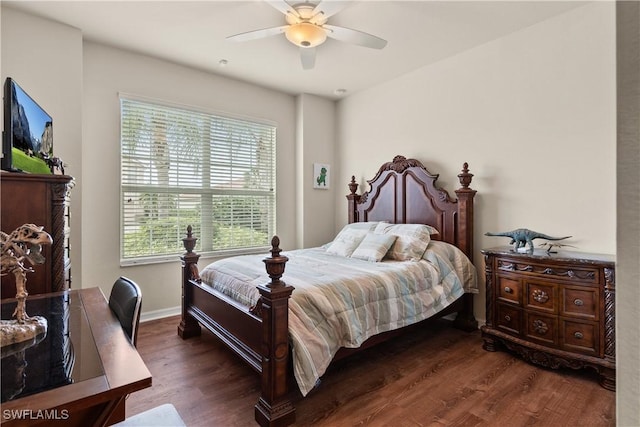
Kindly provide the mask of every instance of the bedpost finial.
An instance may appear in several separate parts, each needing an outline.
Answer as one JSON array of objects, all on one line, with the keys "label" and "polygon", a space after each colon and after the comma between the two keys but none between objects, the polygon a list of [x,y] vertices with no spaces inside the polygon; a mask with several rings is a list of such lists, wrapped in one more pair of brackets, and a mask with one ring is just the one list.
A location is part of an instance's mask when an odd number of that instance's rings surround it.
[{"label": "bedpost finial", "polygon": [[274,236],[271,242],[272,246],[271,253],[271,257],[267,257],[262,261],[265,263],[267,272],[271,279],[271,283],[267,285],[270,288],[284,287],[286,285],[280,279],[284,273],[285,265],[288,260],[288,257],[280,255],[281,250],[279,247],[280,241],[278,237]]},{"label": "bedpost finial", "polygon": [[183,243],[184,246],[187,252],[188,253],[192,253],[194,248],[196,244],[197,238],[193,237],[192,232],[192,227],[193,226],[189,225],[187,227],[187,231],[186,235],[187,237],[182,239]]},{"label": "bedpost finial", "polygon": [[356,182],[355,177],[356,176],[352,175],[351,181],[348,185],[350,191],[353,196],[356,192],[358,187],[358,183]]},{"label": "bedpost finial", "polygon": [[470,173],[469,174],[468,163],[464,162],[462,171],[458,176],[460,183],[463,188],[464,189],[468,189],[474,175]]},{"label": "bedpost finial", "polygon": [[272,248],[271,250],[272,258],[276,258],[280,256],[281,249],[279,247],[280,241],[278,236],[274,235],[271,241]]}]

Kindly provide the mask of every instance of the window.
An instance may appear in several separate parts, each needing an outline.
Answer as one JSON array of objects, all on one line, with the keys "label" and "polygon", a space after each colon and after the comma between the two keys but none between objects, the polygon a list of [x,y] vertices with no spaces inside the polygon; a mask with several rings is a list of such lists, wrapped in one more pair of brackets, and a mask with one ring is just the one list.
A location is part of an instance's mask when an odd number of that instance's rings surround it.
[{"label": "window", "polygon": [[200,253],[220,254],[268,248],[271,237],[275,231],[275,159],[276,129],[274,125],[258,121],[226,117],[181,107],[169,106],[129,97],[121,97],[121,261],[123,265],[176,259],[174,255],[184,253],[183,240],[188,225],[192,225],[195,235],[199,238],[196,250]]}]

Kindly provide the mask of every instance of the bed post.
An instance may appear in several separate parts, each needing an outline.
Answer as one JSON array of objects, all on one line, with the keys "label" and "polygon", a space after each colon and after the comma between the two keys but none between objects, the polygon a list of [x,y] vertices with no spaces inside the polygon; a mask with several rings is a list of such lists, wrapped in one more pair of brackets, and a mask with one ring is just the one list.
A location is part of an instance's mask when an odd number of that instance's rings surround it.
[{"label": "bed post", "polygon": [[346,196],[348,200],[348,223],[350,224],[359,221],[358,217],[357,208],[357,204],[360,200],[360,195],[357,195],[356,193],[358,186],[355,180],[355,176],[352,176],[351,181],[348,185],[350,190],[350,194]]},{"label": "bed post", "polygon": [[474,231],[473,226],[473,202],[476,191],[468,187],[472,180],[473,174],[469,173],[468,163],[464,162],[462,171],[458,176],[462,188],[455,190],[458,200],[458,221],[457,238],[458,246],[467,256],[473,262],[473,235]]},{"label": "bed post", "polygon": [[262,354],[261,395],[255,407],[255,418],[260,426],[283,426],[291,424],[295,421],[295,409],[288,397],[289,340],[288,327],[288,300],[294,288],[285,284],[280,279],[283,275],[288,257],[280,255],[279,238],[275,235],[272,240],[271,257],[264,258],[267,272],[272,281],[268,284],[258,286],[262,317]]},{"label": "bed post", "polygon": [[178,327],[178,334],[181,338],[186,339],[195,336],[201,335],[201,328],[199,324],[187,311],[189,303],[192,298],[192,287],[188,281],[193,280],[200,281],[197,265],[200,255],[193,252],[197,239],[192,234],[192,228],[190,224],[187,228],[187,237],[182,239],[186,252],[180,257],[182,262],[182,286],[181,309],[182,316],[181,321]]},{"label": "bed post", "polygon": [[[469,188],[473,175],[469,171],[467,161],[463,165],[462,171],[458,176],[461,186],[462,187],[455,191],[458,199],[458,223],[457,236],[458,246],[467,256],[473,263],[473,249],[474,217],[473,204],[476,191]],[[462,330],[471,331],[477,330],[478,326],[478,322],[475,318],[473,304],[474,295],[470,293],[463,294],[463,310],[459,312],[454,322],[455,326]]]}]

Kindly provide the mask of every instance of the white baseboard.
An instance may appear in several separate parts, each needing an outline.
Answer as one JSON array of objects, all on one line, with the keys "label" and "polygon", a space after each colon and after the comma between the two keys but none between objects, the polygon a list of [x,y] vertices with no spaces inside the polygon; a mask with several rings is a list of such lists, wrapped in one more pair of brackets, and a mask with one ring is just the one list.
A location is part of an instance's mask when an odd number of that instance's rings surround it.
[{"label": "white baseboard", "polygon": [[168,317],[179,315],[181,314],[181,307],[179,306],[169,308],[157,310],[146,312],[141,313],[140,318],[141,323],[148,321],[155,320]]}]

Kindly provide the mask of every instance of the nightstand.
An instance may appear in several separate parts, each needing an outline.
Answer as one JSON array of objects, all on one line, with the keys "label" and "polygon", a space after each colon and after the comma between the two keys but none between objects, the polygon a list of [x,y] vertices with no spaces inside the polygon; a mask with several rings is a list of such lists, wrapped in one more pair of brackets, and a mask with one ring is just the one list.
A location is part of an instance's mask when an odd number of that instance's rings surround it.
[{"label": "nightstand", "polygon": [[614,256],[562,251],[549,254],[544,250],[536,249],[533,254],[516,253],[509,246],[482,250],[485,258],[486,290],[486,324],[481,327],[485,350],[496,351],[499,344],[515,352],[529,362],[550,368],[568,367],[573,369],[594,368],[600,376],[600,384],[606,389],[615,390],[615,265]]}]

